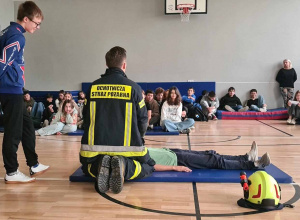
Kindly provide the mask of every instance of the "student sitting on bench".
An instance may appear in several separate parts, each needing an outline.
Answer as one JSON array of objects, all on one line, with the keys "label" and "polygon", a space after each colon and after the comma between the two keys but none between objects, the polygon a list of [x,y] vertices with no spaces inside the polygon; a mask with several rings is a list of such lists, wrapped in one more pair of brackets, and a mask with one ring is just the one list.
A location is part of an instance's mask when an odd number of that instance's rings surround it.
[{"label": "student sitting on bench", "polygon": [[228,155],[221,155],[217,154],[215,150],[199,151],[193,151],[177,149],[157,148],[148,148],[149,153],[151,158],[157,163],[154,165],[155,171],[172,171],[191,172],[191,169],[201,169],[205,168],[212,169],[244,169],[246,170],[258,168],[263,168],[271,164],[270,158],[268,153],[266,153],[258,160],[258,148],[255,142],[253,142],[251,149],[247,154],[243,155],[234,156]]},{"label": "student sitting on bench", "polygon": [[260,112],[266,112],[267,110],[267,106],[264,99],[262,95],[258,95],[257,97],[257,90],[255,89],[251,89],[250,92],[250,98],[251,99],[247,100],[247,104],[246,104],[249,108],[249,110]]}]

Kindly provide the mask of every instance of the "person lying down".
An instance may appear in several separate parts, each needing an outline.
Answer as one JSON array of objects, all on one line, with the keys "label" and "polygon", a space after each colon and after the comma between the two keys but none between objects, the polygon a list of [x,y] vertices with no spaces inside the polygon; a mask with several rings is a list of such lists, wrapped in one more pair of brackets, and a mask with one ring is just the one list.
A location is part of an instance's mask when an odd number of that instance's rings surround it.
[{"label": "person lying down", "polygon": [[254,141],[249,152],[244,155],[230,156],[232,155],[221,155],[217,153],[213,150],[201,151],[193,151],[177,149],[159,148],[148,148],[150,156],[156,163],[154,167],[155,171],[170,171],[191,172],[191,169],[246,169],[244,170],[263,168],[271,164],[270,156],[267,152],[258,160],[258,147],[255,141]]}]

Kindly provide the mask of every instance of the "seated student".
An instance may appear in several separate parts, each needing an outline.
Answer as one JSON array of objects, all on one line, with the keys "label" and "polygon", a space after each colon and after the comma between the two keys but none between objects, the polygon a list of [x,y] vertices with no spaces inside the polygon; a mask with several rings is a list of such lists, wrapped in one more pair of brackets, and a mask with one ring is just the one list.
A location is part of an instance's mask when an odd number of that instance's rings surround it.
[{"label": "seated student", "polygon": [[183,95],[182,97],[182,101],[184,106],[193,106],[193,104],[194,104],[196,100],[195,91],[193,87],[190,87],[187,92],[189,94],[187,95]]},{"label": "seated student", "polygon": [[287,121],[287,124],[295,125],[298,118],[300,118],[300,90],[298,90],[297,92],[296,90],[295,96],[293,101],[289,100],[287,104],[288,108],[288,111],[289,117]]},{"label": "seated student", "polygon": [[195,123],[194,119],[188,118],[181,122],[182,110],[181,96],[177,87],[174,86],[169,89],[169,93],[167,98],[165,102],[163,104],[161,112],[161,120],[160,122],[161,126],[165,128],[166,130],[171,132],[178,131],[182,133],[189,133],[191,128],[194,124]]},{"label": "seated student", "polygon": [[[152,111],[151,111],[149,103],[147,103],[145,102],[146,107],[147,111],[148,120],[147,124],[149,129],[149,123],[151,119],[151,117]],[[144,101],[146,97],[144,90],[142,90],[142,94]]]},{"label": "seated student", "polygon": [[257,90],[255,89],[251,89],[250,92],[250,98],[251,99],[247,100],[247,104],[246,104],[249,108],[249,110],[261,112],[266,112],[267,110],[267,106],[264,99],[262,95],[257,96]]},{"label": "seated student", "polygon": [[58,97],[55,101],[56,108],[59,109],[59,108],[62,104],[62,103],[64,100],[65,91],[64,90],[60,90],[59,93]]},{"label": "seated student", "polygon": [[154,94],[152,90],[147,90],[146,92],[145,103],[148,103],[149,106],[151,111],[151,118],[148,125],[150,129],[153,129],[153,125],[155,125],[159,123],[160,117],[159,110],[159,106],[157,102],[154,98]]},{"label": "seated student", "polygon": [[148,148],[150,156],[156,163],[154,166],[155,171],[174,171],[191,172],[191,169],[202,169],[206,168],[211,169],[223,169],[227,170],[234,169],[246,169],[244,170],[259,168],[263,168],[270,165],[271,161],[268,153],[266,153],[258,160],[258,150],[255,142],[253,142],[251,149],[247,154],[243,155],[234,156],[228,155],[221,155],[217,154],[215,150],[199,151],[194,151],[177,149],[157,148]]},{"label": "seated student", "polygon": [[77,120],[77,111],[74,107],[74,103],[70,100],[65,100],[62,107],[63,110],[58,111],[56,115],[53,118],[50,125],[40,129],[36,131],[36,135],[42,135],[40,136],[56,134],[58,135],[76,131],[77,129],[77,124],[76,126]]},{"label": "seated student", "polygon": [[160,108],[158,109],[161,110],[162,103],[163,101],[164,89],[160,87],[158,87],[157,89],[156,87],[155,93],[155,97],[154,97],[158,104]]},{"label": "seated student", "polygon": [[207,90],[203,90],[201,94],[202,95],[198,97],[196,101],[198,103],[200,103],[203,97],[204,96],[208,94],[208,91]]},{"label": "seated student", "polygon": [[34,125],[35,128],[39,128],[41,123],[42,115],[45,108],[43,103],[41,102],[36,102],[30,95],[28,90],[27,90],[23,92],[24,96],[24,101],[26,109],[33,121]]},{"label": "seated student", "polygon": [[27,110],[27,111],[30,115],[35,102],[35,100],[30,96],[29,91],[24,91],[23,94],[25,106]]},{"label": "seated student", "polygon": [[77,104],[73,99],[73,97],[71,93],[69,92],[65,92],[64,99],[61,103],[59,108],[57,109],[60,110],[61,110],[63,104],[65,100],[69,100],[74,103],[73,104],[73,105],[77,112],[77,113],[79,112],[79,108]]},{"label": "seated student", "polygon": [[86,100],[86,96],[84,92],[82,91],[81,90],[78,94],[78,102],[77,104],[79,108],[78,116],[78,120],[77,125],[79,128],[82,128],[83,122],[83,110],[84,104]]},{"label": "seated student", "polygon": [[235,94],[235,89],[234,87],[230,87],[227,94],[221,98],[220,103],[219,111],[220,110],[226,110],[232,112],[238,111],[239,112],[243,112],[248,110],[250,108],[247,106],[243,108],[240,100]]},{"label": "seated student", "polygon": [[210,91],[206,96],[205,94],[200,102],[200,104],[205,115],[206,114],[208,117],[208,119],[217,120],[217,118],[215,114],[219,105],[219,101],[214,91]]},{"label": "seated student", "polygon": [[43,123],[42,126],[44,127],[48,126],[51,121],[51,120],[53,116],[57,111],[57,109],[54,102],[53,101],[53,95],[51,94],[47,94],[46,98],[46,102],[44,103],[45,109],[44,109],[41,122]]}]

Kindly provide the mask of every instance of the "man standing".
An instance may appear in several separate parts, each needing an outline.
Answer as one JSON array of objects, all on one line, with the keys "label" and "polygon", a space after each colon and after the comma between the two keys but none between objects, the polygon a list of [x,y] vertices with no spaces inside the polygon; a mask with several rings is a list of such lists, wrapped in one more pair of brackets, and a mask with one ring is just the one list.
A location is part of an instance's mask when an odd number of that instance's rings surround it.
[{"label": "man standing", "polygon": [[142,146],[143,142],[142,140],[147,128],[147,111],[140,86],[128,79],[125,73],[127,65],[126,60],[126,49],[117,46],[109,50],[105,55],[106,63],[108,68],[101,78],[93,82],[87,94],[87,101],[83,111],[84,123],[84,132],[81,143],[80,159],[83,171],[87,175],[97,177],[96,189],[102,193],[104,193],[110,189],[113,193],[118,193],[122,191],[124,179],[132,179],[143,178],[150,175],[153,172],[155,163],[150,157],[147,148]]},{"label": "man standing", "polygon": [[[11,22],[9,26],[0,33],[0,100],[4,114],[4,132],[2,153],[3,155],[4,166],[6,170],[5,183],[26,183],[36,181],[33,177],[45,172],[49,167],[42,164],[38,163],[38,157],[35,151],[35,131],[30,117],[24,105],[22,87],[23,89],[25,81],[24,70],[24,60],[23,55],[25,44],[25,38],[23,34],[26,32],[33,33],[40,27],[43,16],[42,12],[34,2],[30,1],[26,1],[19,6],[17,18],[17,22]],[[30,178],[18,170],[17,152],[20,141],[22,141],[22,143],[27,164],[30,168]]]}]

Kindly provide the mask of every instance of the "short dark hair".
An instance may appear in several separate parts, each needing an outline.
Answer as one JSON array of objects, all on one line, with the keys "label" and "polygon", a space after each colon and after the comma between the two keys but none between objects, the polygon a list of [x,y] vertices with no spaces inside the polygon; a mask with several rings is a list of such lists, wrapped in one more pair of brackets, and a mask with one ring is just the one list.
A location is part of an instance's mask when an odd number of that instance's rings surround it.
[{"label": "short dark hair", "polygon": [[202,92],[202,96],[206,95],[208,92],[207,90],[203,90]]},{"label": "short dark hair", "polygon": [[156,95],[162,93],[164,93],[164,89],[162,87],[158,87],[157,89],[156,87],[155,93]]},{"label": "short dark hair", "polygon": [[43,21],[44,17],[43,14],[40,8],[32,1],[26,1],[21,4],[20,4],[18,9],[17,20],[21,21],[25,18],[23,17],[28,17],[31,21],[34,17],[38,17],[42,19]]},{"label": "short dark hair", "polygon": [[235,91],[235,88],[234,87],[230,87],[228,90],[228,92],[233,91]]},{"label": "short dark hair", "polygon": [[23,95],[29,94],[30,96],[29,91],[30,90],[24,90],[23,93]]},{"label": "short dark hair", "polygon": [[65,91],[64,90],[60,90],[59,93],[60,94],[65,94]]},{"label": "short dark hair", "polygon": [[53,98],[53,95],[49,93],[48,93],[46,97],[47,98]]},{"label": "short dark hair", "polygon": [[252,89],[251,88],[250,93],[255,92],[257,93],[257,90],[256,89]]},{"label": "short dark hair", "polygon": [[151,90],[146,90],[145,95],[149,94],[149,93],[153,94],[155,93]]},{"label": "short dark hair", "polygon": [[106,63],[107,67],[111,68],[118,67],[116,68],[121,68],[123,64],[126,59],[126,50],[124,48],[117,46],[112,48],[106,53],[105,57],[106,61]]},{"label": "short dark hair", "polygon": [[195,89],[193,87],[189,87],[190,88],[188,90],[192,89],[195,93]]},{"label": "short dark hair", "polygon": [[208,96],[212,98],[216,96],[215,92],[214,91],[210,91],[208,94]]}]

